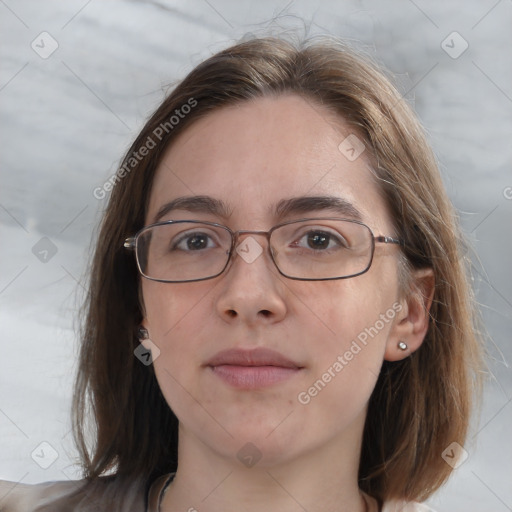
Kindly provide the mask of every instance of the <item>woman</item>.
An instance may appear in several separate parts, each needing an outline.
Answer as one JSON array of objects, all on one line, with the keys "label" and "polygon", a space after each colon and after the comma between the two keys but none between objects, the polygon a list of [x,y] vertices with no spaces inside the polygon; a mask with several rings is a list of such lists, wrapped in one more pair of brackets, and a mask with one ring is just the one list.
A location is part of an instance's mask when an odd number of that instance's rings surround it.
[{"label": "woman", "polygon": [[[339,42],[324,39],[295,45],[276,38],[250,40],[218,53],[195,68],[157,109],[126,155],[118,172],[95,195],[114,187],[98,239],[91,275],[74,404],[76,436],[84,467],[85,480],[26,486],[2,483],[3,510],[81,510],[221,511],[240,510],[416,511],[428,509],[420,504],[446,481],[455,465],[443,455],[448,448],[455,459],[465,440],[480,352],[472,321],[473,303],[459,249],[459,232],[432,153],[412,110],[377,67]],[[94,443],[87,443],[87,415],[93,418]]]}]

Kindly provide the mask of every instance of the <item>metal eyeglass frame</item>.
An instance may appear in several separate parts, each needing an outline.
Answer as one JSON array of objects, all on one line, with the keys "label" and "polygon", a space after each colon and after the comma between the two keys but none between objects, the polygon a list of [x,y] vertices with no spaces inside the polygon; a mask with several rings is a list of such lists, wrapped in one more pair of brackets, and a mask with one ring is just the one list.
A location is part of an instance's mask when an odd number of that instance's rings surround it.
[{"label": "metal eyeglass frame", "polygon": [[[126,238],[123,245],[126,249],[135,251],[136,261],[138,269],[141,275],[147,279],[154,281],[168,283],[179,283],[194,282],[212,279],[221,275],[228,267],[233,258],[233,254],[238,244],[240,235],[250,234],[266,236],[267,242],[268,252],[274,265],[280,274],[288,279],[304,281],[320,281],[346,279],[358,276],[367,272],[372,265],[376,243],[393,244],[404,246],[404,241],[390,236],[375,236],[370,227],[360,221],[346,218],[328,217],[323,217],[319,218],[306,218],[289,221],[275,225],[269,231],[246,230],[233,231],[227,226],[217,223],[207,221],[185,220],[170,220],[156,223],[146,226],[141,229],[133,236]],[[308,221],[322,221],[320,220],[343,221],[358,224],[365,227],[371,235],[372,242],[369,263],[365,269],[357,273],[339,277],[317,278],[303,278],[290,276],[282,272],[274,258],[270,241],[271,233],[280,227],[291,224]],[[141,270],[137,248],[137,242],[140,235],[149,229],[161,225],[176,224],[178,223],[187,223],[202,224],[222,228],[230,233],[232,242],[228,253],[228,257],[225,266],[217,273],[211,276],[196,279],[182,280],[178,281],[174,280],[156,279],[148,276]]]}]

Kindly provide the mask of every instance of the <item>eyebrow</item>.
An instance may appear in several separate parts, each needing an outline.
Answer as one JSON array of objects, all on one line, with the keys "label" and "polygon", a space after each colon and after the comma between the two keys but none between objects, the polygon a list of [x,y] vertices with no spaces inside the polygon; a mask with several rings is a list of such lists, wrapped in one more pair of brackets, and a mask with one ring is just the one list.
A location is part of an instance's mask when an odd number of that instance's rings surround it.
[{"label": "eyebrow", "polygon": [[305,214],[313,212],[318,212],[327,210],[337,215],[350,218],[361,221],[362,219],[362,214],[352,203],[345,199],[335,196],[301,196],[282,200],[275,205],[274,210],[275,216],[281,218],[294,214]]},{"label": "eyebrow", "polygon": [[185,196],[183,197],[179,197],[163,205],[159,210],[153,220],[153,223],[159,222],[167,214],[174,210],[185,210],[190,212],[203,213],[207,213],[222,217],[227,218],[231,215],[232,211],[224,201],[207,196]]},{"label": "eyebrow", "polygon": [[[349,218],[360,221],[362,220],[362,214],[353,204],[345,199],[335,196],[300,196],[281,200],[273,206],[273,213],[275,217],[281,219],[298,214],[307,214],[315,212],[328,211],[345,218]],[[211,214],[226,219],[230,217],[233,211],[226,202],[212,197],[211,196],[186,196],[177,198],[163,205],[159,210],[151,223],[157,223],[166,215],[175,210],[185,210],[190,212]]]}]

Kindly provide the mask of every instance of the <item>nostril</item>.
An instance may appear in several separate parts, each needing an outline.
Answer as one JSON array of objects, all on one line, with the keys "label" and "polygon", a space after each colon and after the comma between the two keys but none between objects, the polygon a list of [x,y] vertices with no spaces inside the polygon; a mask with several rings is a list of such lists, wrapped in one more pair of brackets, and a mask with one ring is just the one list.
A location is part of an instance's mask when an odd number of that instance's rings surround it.
[{"label": "nostril", "polygon": [[229,315],[232,319],[233,318],[237,316],[237,312],[234,310],[231,309],[227,311],[228,317]]},{"label": "nostril", "polygon": [[258,313],[261,315],[265,317],[268,317],[272,315],[272,313],[268,310],[262,310]]}]

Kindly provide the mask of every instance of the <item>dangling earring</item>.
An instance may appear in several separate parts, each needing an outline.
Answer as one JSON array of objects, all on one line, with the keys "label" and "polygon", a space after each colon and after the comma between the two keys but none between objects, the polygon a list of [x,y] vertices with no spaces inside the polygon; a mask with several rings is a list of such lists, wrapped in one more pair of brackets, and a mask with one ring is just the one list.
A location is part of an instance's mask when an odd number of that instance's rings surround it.
[{"label": "dangling earring", "polygon": [[401,340],[398,344],[398,348],[403,351],[407,350],[408,348],[408,347],[406,343],[402,341]]},{"label": "dangling earring", "polygon": [[138,330],[138,337],[139,341],[149,339],[149,334],[146,328],[140,326]]}]

